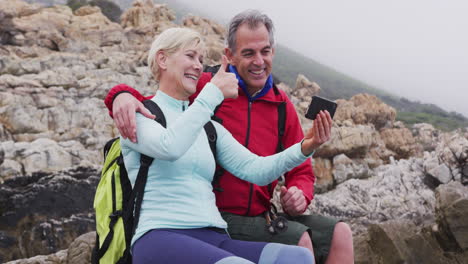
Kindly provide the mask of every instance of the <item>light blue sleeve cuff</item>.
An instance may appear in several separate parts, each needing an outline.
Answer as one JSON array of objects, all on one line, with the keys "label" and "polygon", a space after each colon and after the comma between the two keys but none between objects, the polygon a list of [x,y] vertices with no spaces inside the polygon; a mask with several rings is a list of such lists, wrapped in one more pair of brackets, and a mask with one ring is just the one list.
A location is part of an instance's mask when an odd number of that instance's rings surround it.
[{"label": "light blue sleeve cuff", "polygon": [[299,147],[300,145],[300,152],[303,157],[308,158],[312,157],[314,155],[315,151],[315,148],[312,153],[306,156],[302,153],[302,146],[304,139],[300,142]]}]

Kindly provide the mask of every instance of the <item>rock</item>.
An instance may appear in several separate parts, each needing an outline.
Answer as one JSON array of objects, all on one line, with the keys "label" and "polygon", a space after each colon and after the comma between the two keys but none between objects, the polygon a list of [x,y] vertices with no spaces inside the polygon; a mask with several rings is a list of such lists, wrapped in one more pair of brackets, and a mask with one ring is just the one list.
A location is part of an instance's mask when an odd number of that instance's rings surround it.
[{"label": "rock", "polygon": [[366,234],[362,234],[353,236],[354,258],[354,263],[359,264],[370,264],[377,263],[377,258],[373,252],[372,251],[369,244],[370,239],[368,233],[364,233]]},{"label": "rock", "polygon": [[175,16],[175,12],[167,7],[168,6],[163,4],[161,5],[155,4],[151,1],[145,0],[147,1],[135,1],[132,7],[127,10],[122,16],[121,20],[121,24],[125,29],[130,27],[135,28],[145,27],[149,25],[156,25],[160,22],[167,21],[174,21],[176,17]]},{"label": "rock", "polygon": [[314,155],[315,157],[330,158],[340,154],[344,154],[351,158],[361,158],[365,157],[371,146],[379,144],[377,142],[380,138],[375,130],[372,126],[357,125],[355,126],[333,126],[332,130],[331,139],[319,148]]},{"label": "rock", "polygon": [[[3,258],[2,262],[14,259],[27,258],[39,255],[47,255],[66,248],[77,236],[94,230],[95,226],[92,205],[96,186],[99,178],[97,170],[86,168],[75,168],[61,173],[49,174],[34,174],[30,176],[17,177],[6,181],[0,185],[0,225],[3,233],[0,237],[0,254]],[[5,243],[5,238],[9,238],[11,242]]]},{"label": "rock", "polygon": [[452,263],[444,255],[443,251],[431,235],[421,231],[411,221],[388,221],[386,223],[371,225],[369,229],[369,235],[370,239],[369,244],[373,253],[377,255],[377,263],[431,263],[435,264],[444,263]]},{"label": "rock", "polygon": [[448,133],[440,135],[439,143],[434,152],[425,152],[424,155],[425,159],[424,164],[424,168],[429,177],[433,177],[437,182],[446,183],[453,180],[468,184],[468,174],[466,170],[468,162],[468,140],[459,133]]},{"label": "rock", "polygon": [[396,154],[395,159],[408,159],[409,157],[416,156],[417,152],[416,143],[415,139],[414,139],[410,130],[404,127],[400,128],[385,128],[381,129],[380,133],[382,140],[385,142],[385,146]]},{"label": "rock", "polygon": [[334,180],[332,172],[333,166],[332,162],[328,159],[317,158],[313,158],[312,160],[313,164],[313,169],[316,179],[314,192],[317,194],[318,193],[323,193],[333,188],[334,184]]},{"label": "rock", "polygon": [[435,201],[434,192],[425,183],[425,177],[422,171],[422,159],[412,158],[408,160],[395,161],[395,164],[384,165],[377,168],[371,172],[371,177],[367,179],[351,179],[336,186],[336,188],[323,194],[316,195],[310,208],[312,212],[331,216],[345,221],[351,224],[354,235],[365,232],[365,227],[373,223],[378,223],[390,220],[401,219],[406,219],[410,220],[417,225],[428,222],[434,221],[434,215]]},{"label": "rock", "polygon": [[[40,255],[30,258],[26,259],[22,259],[9,262],[6,263],[9,264],[67,264],[67,250],[62,250],[54,254],[48,255]],[[86,260],[85,262],[81,262],[83,263],[87,263]]]},{"label": "rock", "polygon": [[436,130],[431,124],[424,123],[420,123],[418,124],[414,124],[412,127],[412,133],[417,142],[419,142],[422,146],[424,151],[432,151],[436,148],[440,131]]},{"label": "rock", "polygon": [[191,28],[199,32],[203,36],[207,50],[207,55],[204,61],[204,65],[216,65],[221,63],[221,56],[224,51],[224,45],[226,30],[223,26],[208,19],[202,18],[197,16],[189,15],[183,19],[182,24],[186,27]]},{"label": "rock", "polygon": [[9,262],[7,264],[78,264],[91,263],[91,255],[95,242],[96,233],[94,231],[82,235],[75,239],[70,245],[68,249],[59,251],[53,254],[47,255],[41,255],[26,259],[22,259]]},{"label": "rock", "polygon": [[344,154],[340,154],[333,158],[333,177],[336,183],[339,184],[353,178],[357,179],[362,178],[368,178],[371,174],[369,167],[365,162],[358,163],[358,161],[354,161],[350,159]]},{"label": "rock", "polygon": [[86,260],[91,260],[92,251],[95,245],[96,239],[96,232],[90,232],[80,236],[71,243],[68,249],[67,264],[82,264]]},{"label": "rock", "polygon": [[20,142],[16,143],[9,141],[0,143],[5,152],[4,164],[0,166],[0,178],[23,174],[28,175],[38,172],[54,172],[70,168],[70,167],[82,165],[95,166],[100,164],[95,161],[101,161],[102,157],[95,151],[86,150],[79,142],[73,141],[56,143],[57,142],[47,138],[40,138],[30,142]]},{"label": "rock", "polygon": [[302,98],[307,102],[311,102],[310,101],[312,97],[319,94],[321,89],[319,85],[318,84],[307,79],[304,75],[300,74],[297,77],[296,82],[295,89],[292,93],[292,95],[297,97]]},{"label": "rock", "polygon": [[436,167],[428,171],[428,174],[436,179],[441,183],[447,183],[452,180],[452,176],[450,170],[448,166],[444,164],[441,164]]},{"label": "rock", "polygon": [[376,129],[379,130],[384,127],[388,128],[393,127],[396,115],[396,110],[393,108],[385,104],[375,96],[367,94],[359,94],[352,97],[349,101],[341,100],[337,100],[338,106],[337,110],[335,114],[334,120],[338,121],[351,120],[356,124],[373,124]]},{"label": "rock", "polygon": [[168,28],[177,26],[173,22],[175,19],[175,12],[167,7],[167,5],[161,4],[155,4],[151,1],[145,0],[147,1],[134,1],[133,6],[124,12],[121,17],[121,25],[125,30],[125,36],[129,41],[129,45],[133,46],[140,45],[142,46],[142,50],[146,51],[149,50],[149,46],[156,35],[160,34],[163,31]]},{"label": "rock", "polygon": [[74,11],[73,14],[77,16],[84,16],[93,14],[97,13],[101,13],[101,9],[97,6],[93,6],[88,5],[84,6],[83,6]]},{"label": "rock", "polygon": [[436,190],[436,199],[437,203],[436,206],[437,222],[439,226],[439,236],[444,243],[442,244],[450,251],[460,251],[460,249],[464,251],[468,250],[468,222],[465,220],[468,219],[468,187],[462,185],[458,182],[451,182],[448,184],[439,186]]}]

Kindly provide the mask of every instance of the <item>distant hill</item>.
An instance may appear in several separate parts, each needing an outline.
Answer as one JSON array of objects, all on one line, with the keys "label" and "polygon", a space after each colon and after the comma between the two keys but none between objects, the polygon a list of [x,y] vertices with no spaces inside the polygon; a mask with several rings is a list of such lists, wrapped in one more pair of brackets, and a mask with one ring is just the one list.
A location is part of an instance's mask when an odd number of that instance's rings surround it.
[{"label": "distant hill", "polygon": [[397,111],[397,120],[400,120],[410,125],[423,122],[432,124],[436,127],[443,130],[452,130],[461,127],[468,127],[468,119],[459,113],[446,111],[436,105],[413,101],[397,96],[385,91],[371,86],[361,81],[355,79],[317,62],[279,44],[276,48],[276,52],[274,64],[274,75],[279,79],[294,88],[297,75],[301,73],[311,80],[319,84],[322,89],[321,95],[333,100],[338,99],[348,99],[354,95],[360,93],[367,93],[375,95],[387,104],[393,106]]}]

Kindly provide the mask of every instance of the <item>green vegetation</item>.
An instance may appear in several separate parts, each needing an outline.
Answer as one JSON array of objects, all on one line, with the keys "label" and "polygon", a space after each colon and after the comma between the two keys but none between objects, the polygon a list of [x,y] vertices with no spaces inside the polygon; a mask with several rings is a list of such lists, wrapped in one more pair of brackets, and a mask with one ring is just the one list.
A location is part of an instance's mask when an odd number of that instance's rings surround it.
[{"label": "green vegetation", "polygon": [[426,113],[424,112],[407,112],[401,111],[397,113],[397,120],[402,121],[405,123],[410,125],[418,123],[430,123],[435,127],[439,129],[447,131],[451,131],[460,127],[468,127],[468,121],[461,121],[454,119],[450,117],[444,117],[440,115]]}]

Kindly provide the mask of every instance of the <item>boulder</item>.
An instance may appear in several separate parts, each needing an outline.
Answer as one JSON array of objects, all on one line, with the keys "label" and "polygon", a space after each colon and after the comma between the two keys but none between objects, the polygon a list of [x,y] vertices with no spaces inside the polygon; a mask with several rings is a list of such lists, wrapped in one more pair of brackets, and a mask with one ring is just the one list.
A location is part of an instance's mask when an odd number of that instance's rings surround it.
[{"label": "boulder", "polygon": [[337,121],[352,120],[354,124],[360,124],[365,125],[370,124],[374,125],[375,129],[378,130],[385,127],[390,128],[392,127],[396,117],[396,110],[392,107],[388,106],[375,96],[367,94],[359,94],[350,98],[350,101],[341,100],[337,100],[338,106],[334,119]]},{"label": "boulder", "polygon": [[334,125],[332,129],[331,139],[319,148],[314,155],[315,157],[330,158],[340,154],[344,154],[351,158],[362,158],[366,156],[371,147],[378,144],[378,140],[381,140],[378,134],[372,126],[366,125],[362,125],[344,124],[346,125],[338,126]]},{"label": "boulder", "polygon": [[436,190],[436,202],[437,200],[436,208],[437,220],[440,240],[444,241],[443,245],[447,248],[448,251],[468,251],[468,222],[466,221],[468,218],[468,187],[461,184],[461,183],[452,181],[448,184],[439,186]]},{"label": "boulder", "polygon": [[396,154],[395,159],[408,159],[409,157],[416,156],[417,153],[416,142],[410,130],[405,127],[399,128],[382,128],[380,132],[381,138],[385,142],[385,146]]},{"label": "boulder", "polygon": [[333,157],[333,177],[337,185],[351,179],[357,179],[366,178],[370,177],[371,173],[369,167],[365,161],[353,160],[349,159],[345,154],[341,154]]},{"label": "boulder", "polygon": [[332,161],[328,159],[318,158],[313,158],[312,162],[313,164],[313,169],[315,177],[316,177],[315,188],[314,190],[316,194],[319,193],[323,193],[333,188],[334,186],[334,180],[332,172],[333,168],[333,166]]},{"label": "boulder", "polygon": [[453,263],[450,259],[446,258],[443,251],[438,244],[436,239],[428,232],[420,231],[415,224],[410,221],[401,221],[395,220],[379,224],[374,224],[369,227],[369,236],[370,238],[369,245],[374,255],[376,255],[377,263],[431,263],[435,264],[444,263]]},{"label": "boulder", "polygon": [[28,258],[38,255],[47,255],[69,247],[70,243],[78,236],[91,231],[95,228],[93,211],[92,207],[95,189],[99,178],[99,172],[89,168],[78,167],[73,169],[51,174],[37,173],[30,176],[22,176],[7,180],[0,186],[0,224],[1,228],[0,243],[0,263],[15,259]]}]

